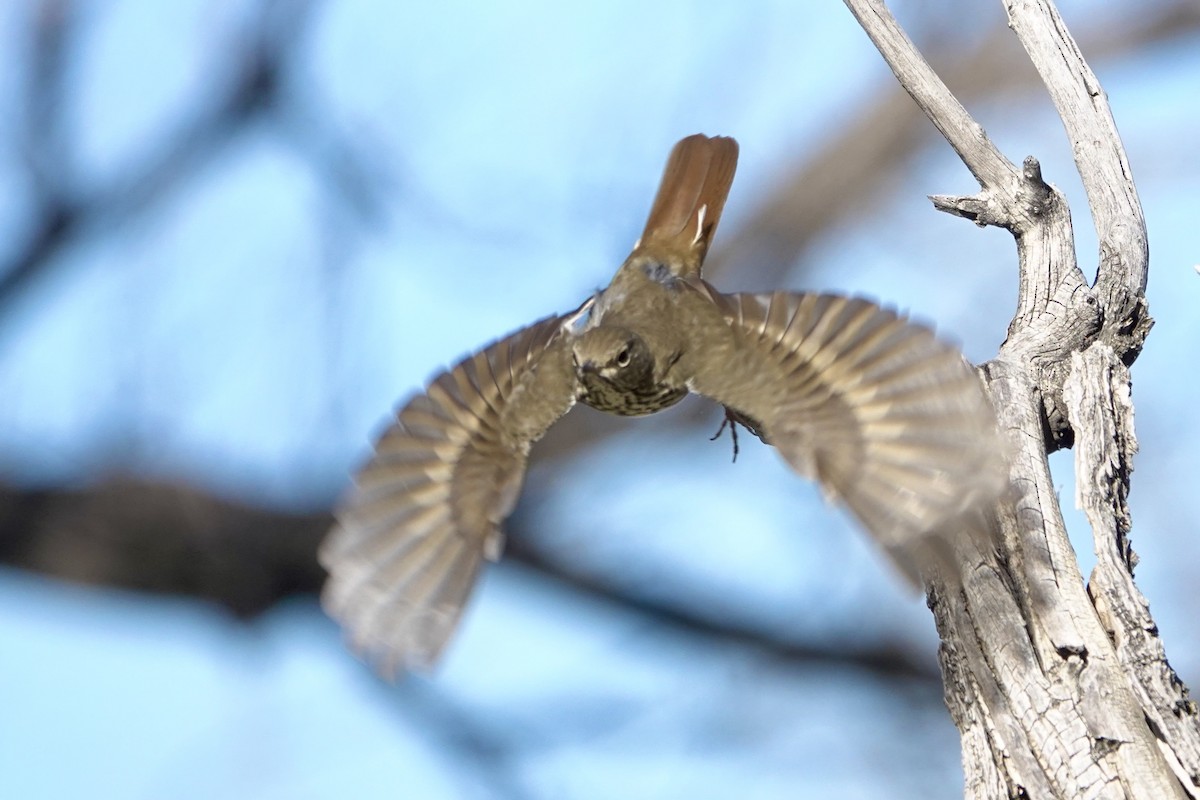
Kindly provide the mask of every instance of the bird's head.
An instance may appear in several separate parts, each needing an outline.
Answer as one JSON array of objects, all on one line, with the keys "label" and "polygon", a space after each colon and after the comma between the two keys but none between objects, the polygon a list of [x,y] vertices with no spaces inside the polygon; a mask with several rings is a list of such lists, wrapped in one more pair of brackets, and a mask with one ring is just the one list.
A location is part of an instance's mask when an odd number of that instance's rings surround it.
[{"label": "bird's head", "polygon": [[655,362],[652,354],[644,339],[632,330],[618,326],[600,325],[583,333],[575,342],[573,352],[576,369],[585,385],[591,385],[598,379],[618,389],[629,390],[644,386],[653,381]]}]

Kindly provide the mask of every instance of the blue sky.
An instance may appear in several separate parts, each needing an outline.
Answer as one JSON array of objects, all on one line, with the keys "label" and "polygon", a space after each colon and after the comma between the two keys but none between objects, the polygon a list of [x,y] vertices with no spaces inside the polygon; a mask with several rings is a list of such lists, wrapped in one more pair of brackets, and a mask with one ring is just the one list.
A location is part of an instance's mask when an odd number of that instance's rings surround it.
[{"label": "blue sky", "polygon": [[[443,4],[401,9],[390,3],[336,2],[320,8],[293,74],[298,137],[265,124],[238,138],[134,223],[90,238],[11,308],[0,329],[0,467],[13,482],[78,481],[114,470],[189,478],[225,495],[301,509],[328,506],[391,407],[444,363],[534,318],[572,307],[609,277],[638,233],[669,146],[692,131],[736,135],[743,155],[722,231],[736,230],[786,165],[830,137],[891,76],[842,5],[774,3]],[[574,592],[517,565],[491,569],[438,676],[384,687],[350,656],[314,602],[288,604],[248,627],[194,602],[61,585],[32,575],[0,570],[0,641],[5,643],[0,740],[0,793],[16,797],[728,797],[957,795],[957,738],[934,690],[919,684],[906,691],[843,664],[798,666],[766,651],[702,636]],[[534,465],[528,498],[554,546],[586,552],[586,570],[678,603],[711,605],[727,618],[796,643],[838,641],[867,648],[890,644],[932,663],[936,640],[922,600],[905,593],[871,545],[765,448],[746,448],[734,467],[724,446],[675,438],[668,421],[637,421],[568,464]],[[1188,482],[1200,444],[1195,412],[1197,204],[1196,104],[1200,53],[1191,41],[1096,65],[1114,108],[1144,200],[1151,239],[1150,306],[1157,325],[1134,372],[1141,453],[1132,498],[1140,581],[1183,679],[1200,677],[1200,635],[1194,627],[1197,499]],[[1016,298],[1012,239],[933,212],[926,194],[972,191],[973,181],[944,145],[930,144],[859,217],[825,233],[804,257],[803,286],[868,294],[934,323],[978,361],[996,352]],[[213,91],[214,70],[253,3],[124,1],[87,6],[68,110],[74,151],[63,167],[82,185],[118,177]],[[1061,128],[1042,97],[991,100],[973,111],[1013,161],[1034,152],[1072,201],[1084,273],[1094,272],[1095,242]],[[21,151],[14,143],[25,9],[0,11],[0,142],[0,230],[13,240],[28,217]],[[348,141],[362,157],[372,214],[357,215],[314,168],[310,149]],[[1053,459],[1067,509],[1072,495],[1069,452]],[[1082,521],[1069,514],[1078,550],[1091,550]],[[736,253],[720,287],[737,289]]]}]

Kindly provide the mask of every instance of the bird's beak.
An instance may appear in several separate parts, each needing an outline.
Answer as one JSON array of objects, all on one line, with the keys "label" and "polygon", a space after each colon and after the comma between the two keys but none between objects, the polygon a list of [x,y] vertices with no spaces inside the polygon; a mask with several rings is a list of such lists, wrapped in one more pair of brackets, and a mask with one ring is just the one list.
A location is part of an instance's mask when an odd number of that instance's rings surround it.
[{"label": "bird's beak", "polygon": [[582,370],[590,372],[594,372],[597,370],[597,366],[595,362],[591,360],[586,360],[581,362],[577,353],[573,352],[572,357],[574,365],[577,371]]}]

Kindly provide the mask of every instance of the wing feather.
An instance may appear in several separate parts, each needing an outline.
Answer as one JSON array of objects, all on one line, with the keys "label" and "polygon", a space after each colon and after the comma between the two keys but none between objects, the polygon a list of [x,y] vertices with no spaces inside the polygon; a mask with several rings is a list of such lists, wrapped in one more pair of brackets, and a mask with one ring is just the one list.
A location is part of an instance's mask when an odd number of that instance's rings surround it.
[{"label": "wing feather", "polygon": [[433,665],[453,632],[484,558],[498,558],[503,538],[500,525],[515,504],[523,478],[529,445],[574,404],[577,389],[563,317],[552,317],[521,330],[465,358],[453,368],[433,378],[425,392],[410,399],[376,443],[374,456],[357,474],[354,487],[338,511],[338,523],[322,545],[319,558],[330,574],[321,599],[328,612],[343,624],[353,645],[387,676],[401,669],[428,669]]},{"label": "wing feather", "polygon": [[975,373],[956,348],[937,339],[933,332],[867,300],[812,293],[722,294],[699,282],[695,287],[718,307],[733,333],[732,340],[715,339],[692,383],[693,389],[722,403],[739,418],[748,419],[796,470],[819,481],[827,495],[844,504],[915,579],[913,551],[923,539],[999,496],[1005,484],[1006,470],[992,408]]}]

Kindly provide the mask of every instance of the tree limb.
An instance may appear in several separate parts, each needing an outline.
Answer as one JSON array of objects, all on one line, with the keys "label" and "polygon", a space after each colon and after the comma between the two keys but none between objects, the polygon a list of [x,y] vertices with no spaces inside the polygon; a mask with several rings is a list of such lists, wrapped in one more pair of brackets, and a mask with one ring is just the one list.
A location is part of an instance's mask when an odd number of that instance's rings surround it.
[{"label": "tree limb", "polygon": [[[333,524],[333,513],[324,509],[301,513],[252,506],[221,498],[189,484],[114,476],[85,487],[30,489],[0,484],[0,563],[69,581],[196,598],[220,606],[239,618],[250,621],[289,597],[318,595],[326,577],[316,558],[316,549]],[[800,643],[782,639],[722,617],[719,608],[681,608],[635,595],[549,561],[517,539],[507,549],[505,563],[520,563],[570,591],[608,601],[628,612],[645,615],[678,630],[759,649],[794,663],[851,665],[886,679],[927,683],[938,677],[928,662],[900,646],[868,644],[850,648],[841,643]]]},{"label": "tree limb", "polygon": [[[1195,706],[1165,660],[1144,600],[1132,585],[1127,552],[1128,509],[1123,505],[1134,445],[1127,365],[1135,358],[1150,327],[1144,296],[1147,256],[1144,218],[1105,96],[1051,2],[1007,2],[1008,21],[1050,91],[1071,140],[1102,244],[1096,284],[1089,286],[1077,264],[1069,208],[1062,194],[1044,182],[1036,158],[1026,158],[1020,170],[1000,154],[919,54],[881,1],[845,0],[902,84],[980,182],[981,192],[971,197],[934,196],[934,206],[982,224],[1004,227],[1015,236],[1019,261],[1019,306],[999,355],[982,369],[1011,449],[1011,495],[996,508],[997,553],[983,552],[971,541],[962,542],[962,583],[929,576],[929,600],[941,637],[947,703],[962,735],[968,797],[1195,797],[1200,783]],[[1065,529],[1046,458],[1049,451],[1077,442],[1077,473],[1085,505],[1102,558],[1087,594]]]}]

